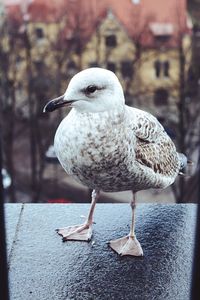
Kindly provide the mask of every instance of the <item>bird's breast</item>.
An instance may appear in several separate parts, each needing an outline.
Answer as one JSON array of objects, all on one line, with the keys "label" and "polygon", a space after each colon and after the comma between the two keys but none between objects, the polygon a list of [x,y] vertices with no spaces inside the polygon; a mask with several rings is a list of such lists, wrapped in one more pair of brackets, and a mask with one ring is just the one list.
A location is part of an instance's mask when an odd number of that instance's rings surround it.
[{"label": "bird's breast", "polygon": [[132,162],[134,159],[133,144],[134,140],[122,126],[116,123],[114,127],[110,122],[106,122],[102,120],[94,119],[85,120],[75,119],[71,120],[66,118],[61,123],[55,135],[55,147],[56,153],[61,164],[68,174],[73,175],[83,183],[90,186],[91,181],[97,185],[98,182],[104,180],[109,181],[113,180],[113,176],[120,177],[120,174],[129,172],[127,162],[131,160],[128,159],[132,156]]}]

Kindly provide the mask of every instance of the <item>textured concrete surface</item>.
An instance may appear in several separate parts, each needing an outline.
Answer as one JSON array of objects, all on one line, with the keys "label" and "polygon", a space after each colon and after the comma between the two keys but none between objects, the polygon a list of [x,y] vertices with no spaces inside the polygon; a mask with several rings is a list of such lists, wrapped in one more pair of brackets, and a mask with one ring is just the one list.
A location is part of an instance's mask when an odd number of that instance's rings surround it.
[{"label": "textured concrete surface", "polygon": [[125,204],[98,204],[96,208],[93,240],[89,243],[72,241],[63,243],[60,238],[55,232],[56,228],[83,222],[81,215],[86,215],[89,207],[87,204],[73,204],[69,205],[53,204],[26,204],[21,207],[20,220],[13,222],[19,215],[18,208],[13,209],[13,205],[7,205],[7,228],[13,227],[13,231],[8,228],[8,239],[12,240],[17,225],[17,231],[14,236],[15,240],[13,245],[9,271],[11,300],[60,300],[75,299],[79,300],[96,299],[102,300],[106,299],[133,300],[189,300],[194,236],[196,212],[196,206],[192,204],[188,205],[158,205],[148,204],[138,205],[136,216],[136,228],[137,236],[144,250],[144,258],[120,257],[108,247],[107,242],[112,239],[120,237],[128,233],[131,216],[129,205]]},{"label": "textured concrete surface", "polygon": [[13,205],[5,205],[5,218],[7,222],[6,222],[7,240],[7,247],[8,259],[11,253],[11,250],[13,246],[15,241],[15,237],[17,233],[17,230],[18,224],[20,221],[20,216],[22,208],[22,204],[17,204]]}]

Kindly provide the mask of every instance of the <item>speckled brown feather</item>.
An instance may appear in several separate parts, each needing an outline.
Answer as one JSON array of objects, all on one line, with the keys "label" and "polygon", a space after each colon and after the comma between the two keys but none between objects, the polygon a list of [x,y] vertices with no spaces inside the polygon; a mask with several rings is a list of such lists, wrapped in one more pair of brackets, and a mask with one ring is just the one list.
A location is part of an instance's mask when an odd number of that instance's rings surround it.
[{"label": "speckled brown feather", "polygon": [[172,177],[177,175],[177,171],[180,167],[180,164],[177,152],[174,144],[170,138],[167,134],[162,126],[155,117],[150,114],[146,112],[139,111],[139,117],[136,112],[137,119],[136,126],[134,129],[137,138],[136,141],[135,151],[136,157],[135,159],[142,164],[152,169],[156,173],[166,176]]},{"label": "speckled brown feather", "polygon": [[136,155],[136,160],[140,163],[150,168],[156,173],[158,173],[165,176],[173,176],[177,174],[177,171],[179,167],[179,162],[178,162],[176,153],[174,145],[171,140],[166,141],[155,144],[156,143],[148,143],[142,140],[138,139],[137,139],[135,151]]},{"label": "speckled brown feather", "polygon": [[124,111],[120,113],[113,111],[111,113],[91,114],[79,114],[74,111],[61,123],[55,138],[55,145],[57,154],[60,161],[67,173],[73,176],[82,183],[93,189],[95,188],[110,192],[115,191],[132,190],[136,191],[151,188],[163,188],[173,183],[178,173],[180,165],[177,152],[173,143],[157,120],[151,115],[142,111],[126,106]]}]

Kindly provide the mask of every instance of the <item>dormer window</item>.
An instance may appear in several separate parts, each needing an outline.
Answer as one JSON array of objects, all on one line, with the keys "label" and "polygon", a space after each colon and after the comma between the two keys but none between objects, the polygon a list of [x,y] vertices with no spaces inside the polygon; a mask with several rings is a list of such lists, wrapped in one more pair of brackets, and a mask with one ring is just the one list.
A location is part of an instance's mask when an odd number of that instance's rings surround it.
[{"label": "dormer window", "polygon": [[164,44],[170,41],[170,40],[174,33],[174,25],[171,23],[166,23],[154,22],[149,24],[150,29],[154,37],[155,41],[158,45],[156,46],[160,46],[160,44]]},{"label": "dormer window", "polygon": [[132,3],[137,5],[138,4],[140,3],[140,0],[132,0]]},{"label": "dormer window", "polygon": [[154,37],[156,42],[160,44],[161,43],[166,43],[170,40],[171,36],[169,35],[158,35]]},{"label": "dormer window", "polygon": [[117,42],[116,37],[115,35],[109,35],[105,37],[105,43],[107,47],[116,47],[117,46]]}]

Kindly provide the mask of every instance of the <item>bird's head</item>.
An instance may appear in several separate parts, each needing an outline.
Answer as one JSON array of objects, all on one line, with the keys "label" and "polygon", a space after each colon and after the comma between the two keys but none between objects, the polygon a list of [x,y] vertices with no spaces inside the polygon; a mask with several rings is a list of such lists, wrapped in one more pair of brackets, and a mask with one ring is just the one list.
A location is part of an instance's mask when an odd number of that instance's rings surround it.
[{"label": "bird's head", "polygon": [[44,112],[49,112],[53,111],[58,108],[65,106],[72,107],[81,112],[85,112],[94,113],[107,111],[112,110],[119,108],[119,109],[123,108],[125,102],[124,97],[123,91],[120,83],[118,79],[114,73],[108,70],[100,68],[90,68],[82,71],[76,74],[71,80],[64,95],[61,96],[50,101],[46,104],[44,108]]}]

